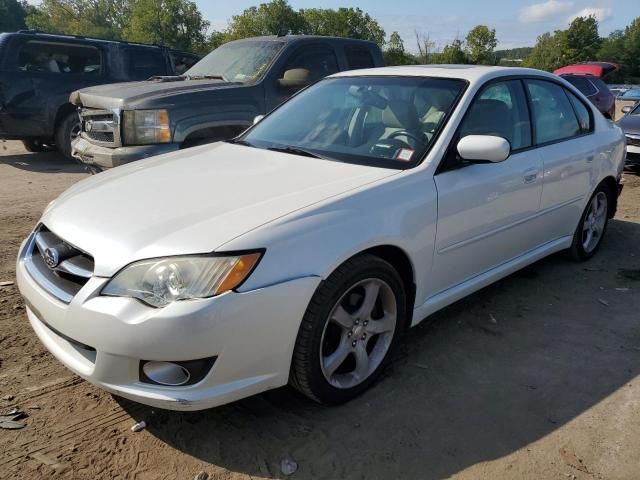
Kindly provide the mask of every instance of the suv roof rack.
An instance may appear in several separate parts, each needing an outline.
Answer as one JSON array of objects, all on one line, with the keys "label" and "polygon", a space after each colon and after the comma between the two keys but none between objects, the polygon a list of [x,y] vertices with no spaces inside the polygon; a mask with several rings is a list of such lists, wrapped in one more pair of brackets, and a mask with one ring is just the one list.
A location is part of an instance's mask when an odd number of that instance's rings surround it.
[{"label": "suv roof rack", "polygon": [[44,35],[67,38],[72,38],[76,39],[97,41],[113,43],[145,46],[163,48],[170,48],[154,43],[152,44],[139,42],[135,42],[124,40],[120,40],[106,39],[95,37],[91,37],[79,35],[68,34],[54,33],[37,30],[22,29],[17,31],[16,33],[25,34],[29,34]]}]

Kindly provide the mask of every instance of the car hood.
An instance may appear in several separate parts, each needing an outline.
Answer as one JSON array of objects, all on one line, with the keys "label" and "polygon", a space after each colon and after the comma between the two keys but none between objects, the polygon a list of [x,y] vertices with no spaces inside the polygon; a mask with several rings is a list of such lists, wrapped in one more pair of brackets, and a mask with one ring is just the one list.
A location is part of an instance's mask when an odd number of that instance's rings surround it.
[{"label": "car hood", "polygon": [[636,114],[632,115],[626,115],[621,119],[617,123],[623,130],[626,134],[640,135],[640,115]]},{"label": "car hood", "polygon": [[44,211],[42,222],[62,239],[94,256],[96,276],[111,276],[125,265],[137,260],[164,256],[212,252],[238,236],[294,211],[394,174],[400,171],[304,157],[226,143],[217,143],[171,153],[119,167],[79,182],[64,193]]},{"label": "car hood", "polygon": [[182,80],[177,77],[157,77],[157,78],[145,81],[128,82],[102,85],[83,89],[73,92],[70,97],[70,102],[74,104],[97,108],[121,108],[125,107],[134,108],[157,100],[164,101],[172,96],[214,90],[226,90],[232,88],[241,88],[246,86],[244,84],[212,79],[194,80]]}]

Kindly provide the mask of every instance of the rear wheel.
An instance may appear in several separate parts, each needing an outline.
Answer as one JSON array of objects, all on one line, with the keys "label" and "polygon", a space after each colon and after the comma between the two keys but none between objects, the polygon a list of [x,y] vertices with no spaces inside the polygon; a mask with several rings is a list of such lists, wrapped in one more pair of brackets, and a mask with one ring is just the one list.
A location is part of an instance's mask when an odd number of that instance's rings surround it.
[{"label": "rear wheel", "polygon": [[66,115],[59,124],[55,134],[55,140],[58,151],[64,155],[68,159],[73,160],[71,153],[71,142],[77,138],[80,135],[81,129],[80,119],[78,113],[73,112]]},{"label": "rear wheel", "polygon": [[304,316],[295,346],[291,372],[291,384],[308,397],[321,403],[336,404],[345,402],[360,394],[375,381],[389,357],[406,322],[406,303],[405,290],[401,279],[396,270],[387,262],[375,256],[366,254],[350,260],[337,269],[322,285],[314,295]]},{"label": "rear wheel", "polygon": [[603,238],[608,224],[610,195],[608,188],[604,185],[600,185],[595,191],[585,209],[574,235],[573,243],[568,252],[573,259],[580,261],[586,260],[592,257],[600,247]]}]

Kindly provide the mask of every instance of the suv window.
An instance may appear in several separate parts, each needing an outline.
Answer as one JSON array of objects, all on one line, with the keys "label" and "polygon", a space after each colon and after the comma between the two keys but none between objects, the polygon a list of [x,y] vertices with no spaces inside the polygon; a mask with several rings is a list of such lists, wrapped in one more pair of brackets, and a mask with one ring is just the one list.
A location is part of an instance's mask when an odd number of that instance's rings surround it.
[{"label": "suv window", "polygon": [[305,69],[309,71],[309,82],[313,83],[327,76],[339,71],[336,57],[334,51],[330,47],[316,45],[314,46],[305,47],[294,54],[287,62],[283,70],[283,73],[288,70],[295,69]]},{"label": "suv window", "polygon": [[596,94],[597,90],[594,86],[590,80],[582,76],[564,76],[563,78],[566,80],[579,90],[583,94],[586,96],[590,96]]},{"label": "suv window", "polygon": [[354,45],[345,46],[345,52],[348,64],[350,69],[356,69],[371,68],[375,67],[374,61],[370,51],[365,47]]},{"label": "suv window", "polygon": [[168,73],[165,58],[161,50],[153,48],[129,48],[125,50],[124,60],[126,70],[128,77],[132,80],[145,80],[156,75],[163,75]]},{"label": "suv window", "polygon": [[566,92],[574,108],[580,127],[581,133],[587,133],[591,132],[592,128],[591,117],[589,111],[582,101],[577,98],[574,94],[567,90]]},{"label": "suv window", "polygon": [[579,135],[581,131],[575,112],[564,89],[555,83],[541,80],[527,80],[526,84],[531,99],[536,135],[536,142],[540,144],[568,139]]},{"label": "suv window", "polygon": [[190,54],[181,52],[172,51],[170,54],[175,70],[178,75],[182,75],[184,73],[199,61],[199,57],[195,55]]},{"label": "suv window", "polygon": [[17,68],[22,71],[55,73],[60,74],[76,74],[99,75],[102,67],[102,58],[99,50],[95,47],[44,41],[28,41],[19,47]]},{"label": "suv window", "polygon": [[509,141],[514,151],[532,146],[531,129],[526,98],[521,82],[515,80],[495,83],[490,85],[475,99],[463,121],[460,131],[460,138],[469,135],[493,135],[503,137]]}]

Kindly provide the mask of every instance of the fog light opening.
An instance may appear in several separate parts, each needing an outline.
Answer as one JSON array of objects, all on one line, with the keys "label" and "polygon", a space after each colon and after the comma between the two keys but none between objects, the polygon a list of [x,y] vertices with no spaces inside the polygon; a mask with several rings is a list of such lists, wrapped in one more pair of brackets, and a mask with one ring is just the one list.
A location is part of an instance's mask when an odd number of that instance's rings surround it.
[{"label": "fog light opening", "polygon": [[158,384],[168,386],[179,386],[187,384],[191,378],[191,375],[188,369],[176,363],[159,361],[148,361],[142,367],[144,374],[152,381]]}]

